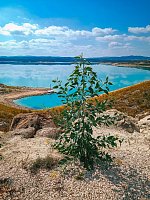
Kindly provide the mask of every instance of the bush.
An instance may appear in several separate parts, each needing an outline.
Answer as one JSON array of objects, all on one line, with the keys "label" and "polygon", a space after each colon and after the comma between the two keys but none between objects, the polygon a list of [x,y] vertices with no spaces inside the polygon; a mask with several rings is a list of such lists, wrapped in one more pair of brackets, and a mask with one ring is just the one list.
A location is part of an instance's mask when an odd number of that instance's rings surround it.
[{"label": "bush", "polygon": [[102,115],[108,105],[108,101],[99,102],[96,98],[87,101],[87,97],[93,97],[97,96],[101,93],[105,93],[108,94],[109,90],[108,86],[113,84],[108,80],[108,76],[104,82],[98,80],[97,75],[92,69],[89,62],[80,55],[77,59],[77,64],[73,72],[69,77],[64,86],[59,79],[53,81],[55,84],[54,88],[58,90],[57,95],[62,98],[63,103],[65,104],[65,108],[62,112],[62,116],[60,120],[59,124],[62,130],[62,132],[59,137],[54,146],[56,148],[65,155],[65,157],[62,162],[71,161],[79,161],[81,165],[85,168],[89,170],[93,169],[95,163],[99,164],[102,160],[107,161],[112,161],[111,157],[104,149],[111,147],[116,147],[118,138],[111,136],[107,136],[101,135],[96,138],[93,135],[93,128],[103,124],[109,125],[113,123],[111,117]]},{"label": "bush", "polygon": [[50,170],[54,168],[54,165],[55,167],[58,163],[58,160],[52,157],[48,156],[45,158],[37,158],[33,164],[31,165],[30,169],[31,173],[37,173],[39,169],[45,169]]}]

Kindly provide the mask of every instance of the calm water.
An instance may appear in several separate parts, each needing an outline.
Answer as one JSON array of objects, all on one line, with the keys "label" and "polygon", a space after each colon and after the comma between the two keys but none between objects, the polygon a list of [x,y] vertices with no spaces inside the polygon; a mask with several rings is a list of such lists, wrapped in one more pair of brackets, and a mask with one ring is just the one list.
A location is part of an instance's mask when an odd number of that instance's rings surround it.
[{"label": "calm water", "polygon": [[[71,65],[49,65],[51,66],[43,65],[0,65],[0,82],[8,85],[17,86],[43,87],[47,87],[52,86],[52,80],[58,78],[65,82],[67,78],[72,71],[74,67]],[[103,80],[104,80],[107,75],[113,84],[113,86],[109,89],[113,90],[121,88],[141,82],[145,80],[150,80],[150,71],[148,70],[132,68],[122,67],[117,67],[106,65],[96,65],[92,67],[97,73],[98,77]],[[40,109],[52,107],[62,104],[60,100],[55,93],[50,95],[35,96],[23,98],[15,101],[18,104],[32,108],[36,109]]]}]

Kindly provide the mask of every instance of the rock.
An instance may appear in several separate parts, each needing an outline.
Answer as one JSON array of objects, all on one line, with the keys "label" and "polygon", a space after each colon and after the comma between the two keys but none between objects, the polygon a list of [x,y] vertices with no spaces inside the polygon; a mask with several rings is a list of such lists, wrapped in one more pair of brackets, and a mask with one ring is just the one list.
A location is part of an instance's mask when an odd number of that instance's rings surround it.
[{"label": "rock", "polygon": [[5,121],[1,121],[0,124],[0,128],[5,126],[7,123]]},{"label": "rock", "polygon": [[143,113],[136,115],[136,117],[139,121],[140,120],[150,115],[150,111],[148,112]]},{"label": "rock", "polygon": [[22,135],[22,137],[26,138],[30,138],[34,137],[37,131],[39,130],[39,135],[45,135],[45,137],[56,137],[56,133],[58,132],[54,123],[51,116],[47,113],[27,113],[25,114],[19,114],[13,118],[12,125],[11,123],[10,131],[12,135]]},{"label": "rock", "polygon": [[140,129],[138,125],[132,121],[130,120],[132,119],[126,119],[125,121],[120,124],[120,126],[128,132],[130,133],[134,133],[134,131],[140,132]]},{"label": "rock", "polygon": [[41,129],[36,132],[36,137],[46,137],[56,139],[58,135],[60,130],[58,128],[54,128],[48,127],[50,128],[45,128]]},{"label": "rock", "polygon": [[130,133],[134,133],[134,129],[132,125],[131,126],[130,122],[125,122],[121,124],[121,127],[126,130],[126,131]]},{"label": "rock", "polygon": [[149,134],[150,132],[150,115],[149,115],[145,117],[138,122],[138,124],[142,133],[145,134]]},{"label": "rock", "polygon": [[36,131],[37,130],[38,130],[42,128],[49,127],[54,127],[54,128],[56,127],[53,121],[51,116],[47,114],[37,113],[28,113],[24,114],[19,114],[13,118],[11,125],[10,130],[20,129],[24,128],[25,129],[30,127],[34,127]]},{"label": "rock", "polygon": [[16,129],[12,131],[8,132],[12,134],[10,135],[20,135],[24,138],[33,138],[36,132],[36,131],[34,127],[30,127],[28,128]]},{"label": "rock", "polygon": [[130,116],[128,116],[125,114],[115,109],[112,109],[107,111],[103,114],[106,114],[114,118],[115,125],[122,128],[123,130],[124,128],[127,132],[131,133],[134,133],[134,131],[140,132],[140,127],[139,129],[138,121],[134,118]]}]

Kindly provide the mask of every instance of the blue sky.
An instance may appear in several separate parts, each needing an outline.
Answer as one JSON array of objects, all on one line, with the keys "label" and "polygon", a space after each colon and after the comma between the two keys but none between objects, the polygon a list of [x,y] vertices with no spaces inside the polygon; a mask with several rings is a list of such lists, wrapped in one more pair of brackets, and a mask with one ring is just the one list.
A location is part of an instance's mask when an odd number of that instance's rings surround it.
[{"label": "blue sky", "polygon": [[149,12],[150,4],[150,0],[69,0],[4,0],[0,2],[0,55],[39,55],[62,56],[74,56],[83,52],[85,56],[91,57],[104,56],[138,55],[150,56],[150,16]]}]

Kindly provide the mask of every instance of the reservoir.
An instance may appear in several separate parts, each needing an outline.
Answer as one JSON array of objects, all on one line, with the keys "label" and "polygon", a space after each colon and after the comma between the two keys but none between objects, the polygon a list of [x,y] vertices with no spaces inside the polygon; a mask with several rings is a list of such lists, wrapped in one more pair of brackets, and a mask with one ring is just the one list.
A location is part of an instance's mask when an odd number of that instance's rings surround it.
[{"label": "reservoir", "polygon": [[[57,78],[61,80],[64,84],[73,70],[75,65],[15,65],[5,64],[0,66],[0,83],[13,86],[39,87],[44,87],[46,88],[53,87],[52,80]],[[110,87],[110,91],[111,91],[129,86],[146,80],[150,80],[150,70],[147,68],[137,68],[123,67],[119,67],[108,65],[104,65],[98,64],[92,66],[93,70],[97,73],[98,78],[104,81],[107,75],[110,81],[114,84]],[[34,96],[27,97],[13,101],[17,104],[27,107],[35,109],[43,109],[57,106],[62,105],[61,101],[57,96],[57,94],[46,94],[48,95]]]}]

